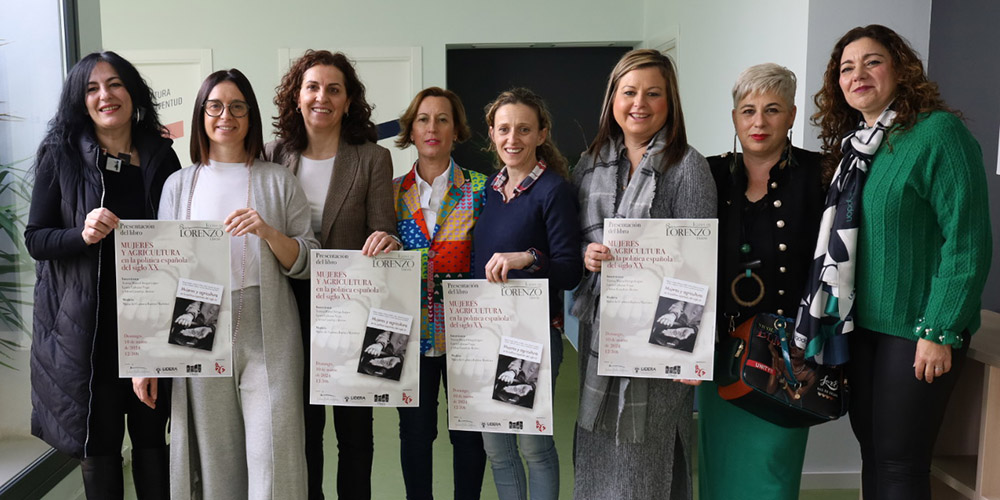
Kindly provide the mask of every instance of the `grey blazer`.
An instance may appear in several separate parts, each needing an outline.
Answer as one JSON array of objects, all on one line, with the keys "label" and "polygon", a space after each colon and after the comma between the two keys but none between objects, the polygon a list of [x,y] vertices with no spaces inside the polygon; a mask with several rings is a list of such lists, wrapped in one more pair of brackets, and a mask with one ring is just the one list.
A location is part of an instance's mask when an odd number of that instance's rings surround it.
[{"label": "grey blazer", "polygon": [[[385,148],[370,142],[359,145],[352,145],[342,141],[336,156],[323,214],[319,240],[321,248],[330,249],[361,250],[368,236],[374,231],[383,231],[397,237],[395,210],[392,191],[392,165],[389,151]],[[297,174],[301,152],[289,150],[279,139],[265,145],[263,156],[265,160],[280,164],[290,169],[293,174]]]}]

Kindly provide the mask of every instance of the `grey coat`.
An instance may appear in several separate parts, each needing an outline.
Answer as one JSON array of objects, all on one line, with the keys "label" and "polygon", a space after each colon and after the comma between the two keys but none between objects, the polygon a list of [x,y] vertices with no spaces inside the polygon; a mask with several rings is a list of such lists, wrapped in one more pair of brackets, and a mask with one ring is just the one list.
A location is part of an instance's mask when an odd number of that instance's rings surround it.
[{"label": "grey coat", "polygon": [[[297,179],[285,167],[257,159],[254,164],[252,177],[253,207],[267,224],[298,242],[299,252],[294,264],[287,270],[282,267],[264,240],[259,238],[260,268],[260,304],[245,303],[242,314],[259,314],[263,335],[264,368],[297,364],[292,370],[267,370],[269,388],[302,388],[303,359],[298,311],[288,278],[309,279],[309,252],[319,246],[311,229],[308,203]],[[192,446],[206,446],[211,436],[197,436],[188,426],[189,404],[199,404],[188,397],[185,384],[175,382],[172,403],[171,448],[171,483],[178,485],[191,485],[190,470],[185,465],[191,463]],[[175,173],[166,181],[161,198],[159,214],[160,219],[176,220],[185,218],[188,198],[191,191],[195,169],[193,165]],[[301,404],[271,410],[272,419],[297,419],[301,429],[303,417]],[[283,466],[284,457],[274,456],[275,466],[279,468]],[[274,380],[278,376],[293,376],[296,380]],[[232,420],[241,419],[242,415],[231,415]],[[176,492],[187,488],[172,488]],[[258,411],[269,411],[263,407]]]},{"label": "grey coat", "polygon": [[[580,344],[581,397],[575,461],[575,499],[603,498],[640,499],[661,498],[682,499],[691,497],[691,448],[693,391],[691,387],[667,380],[596,376],[597,354],[595,337],[599,331],[600,273],[588,273],[578,288],[574,310],[580,319]],[[650,144],[646,155],[634,173],[630,183],[652,182],[652,199],[637,200],[636,207],[619,207],[623,196],[621,186],[630,166],[621,139],[610,141],[596,155],[585,154],[574,170],[574,184],[578,185],[583,221],[583,246],[593,242],[603,243],[603,217],[613,217],[615,213],[631,217],[646,213],[651,218],[710,218],[716,215],[716,188],[706,161],[695,149],[688,147],[679,163],[665,165],[661,131]]]}]

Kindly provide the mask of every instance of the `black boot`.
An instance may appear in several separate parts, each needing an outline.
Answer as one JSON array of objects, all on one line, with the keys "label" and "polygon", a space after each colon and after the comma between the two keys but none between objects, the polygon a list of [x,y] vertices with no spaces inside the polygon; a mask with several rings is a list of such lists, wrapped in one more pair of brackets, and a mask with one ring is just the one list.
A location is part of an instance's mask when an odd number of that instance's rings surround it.
[{"label": "black boot", "polygon": [[138,500],[165,500],[169,498],[169,465],[167,448],[149,448],[145,449],[132,449],[132,473]]},{"label": "black boot", "polygon": [[87,500],[120,500],[124,498],[122,459],[118,456],[94,456],[85,458],[81,462],[81,467]]}]

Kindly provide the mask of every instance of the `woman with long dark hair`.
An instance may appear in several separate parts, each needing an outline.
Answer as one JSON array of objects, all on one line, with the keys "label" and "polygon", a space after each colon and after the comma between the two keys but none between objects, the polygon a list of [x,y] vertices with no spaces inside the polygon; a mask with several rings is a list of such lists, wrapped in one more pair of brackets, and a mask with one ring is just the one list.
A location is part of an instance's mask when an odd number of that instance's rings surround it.
[{"label": "woman with long dark hair", "polygon": [[[377,145],[377,129],[371,118],[372,108],[366,100],[365,88],[350,60],[342,53],[308,50],[297,60],[283,77],[273,101],[279,110],[275,125],[277,139],[265,145],[263,157],[288,168],[301,183],[309,204],[312,230],[324,249],[361,250],[367,255],[401,249],[397,236],[392,194],[392,166],[389,150]],[[372,407],[333,406],[333,417],[338,446],[337,492],[341,498],[363,499],[371,497],[371,475],[373,456]],[[306,451],[310,499],[322,499],[323,437],[326,415],[326,406],[308,404],[308,369],[306,365],[305,402]],[[310,286],[308,281],[294,281],[293,285],[302,325],[301,337],[307,361],[309,357]]]},{"label": "woman with long dark hair", "polygon": [[233,376],[174,380],[171,449],[172,498],[305,499],[306,493],[302,392],[303,353],[299,339],[299,320],[290,282],[309,278],[309,250],[318,247],[309,226],[309,208],[299,183],[285,167],[258,159],[264,145],[260,109],[249,81],[237,68],[213,72],[203,83],[196,99],[192,121],[191,159],[194,164],[172,175],[165,185],[158,217],[169,220],[222,220],[231,236],[230,286],[233,309]]},{"label": "woman with long dark hair", "polygon": [[[821,130],[827,173],[834,173],[820,230],[810,287],[796,333],[831,347],[846,336],[849,347],[850,421],[861,447],[863,496],[867,499],[929,500],[931,454],[952,390],[965,359],[971,335],[979,328],[981,296],[990,265],[992,243],[984,165],[980,147],[956,113],[946,106],[933,82],[928,80],[919,57],[904,39],[886,26],[872,25],[852,29],[839,39],[830,55],[821,89],[814,98],[818,111],[811,117]],[[822,336],[821,324],[834,324],[838,335],[830,339]]]},{"label": "woman with long dark hair", "polygon": [[60,98],[58,109],[38,150],[35,163],[35,181],[25,238],[27,249],[37,263],[33,337],[31,353],[32,433],[66,454],[80,458],[87,498],[111,499],[124,497],[121,450],[126,424],[132,444],[132,465],[138,499],[167,498],[168,480],[165,433],[169,412],[168,383],[154,380],[149,386],[153,407],[145,407],[133,393],[130,382],[118,378],[117,311],[113,231],[120,219],[155,219],[164,181],[181,166],[158,118],[152,92],[134,66],[113,52],[89,53],[70,70]]}]

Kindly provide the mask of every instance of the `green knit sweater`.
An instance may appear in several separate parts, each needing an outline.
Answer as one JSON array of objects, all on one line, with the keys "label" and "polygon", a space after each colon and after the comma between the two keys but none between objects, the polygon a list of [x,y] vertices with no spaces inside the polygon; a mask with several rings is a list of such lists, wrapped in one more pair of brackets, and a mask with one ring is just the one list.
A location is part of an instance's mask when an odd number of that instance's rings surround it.
[{"label": "green knit sweater", "polygon": [[924,116],[910,131],[891,133],[875,154],[863,192],[856,269],[857,323],[860,327],[916,341],[919,337],[957,347],[961,345],[960,333],[968,329],[970,335],[979,328],[981,297],[991,262],[992,242],[985,172],[980,146],[959,119],[950,113],[934,112]]}]

